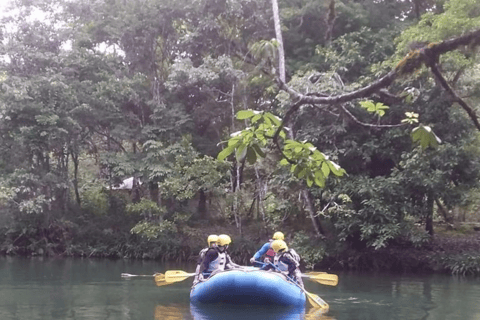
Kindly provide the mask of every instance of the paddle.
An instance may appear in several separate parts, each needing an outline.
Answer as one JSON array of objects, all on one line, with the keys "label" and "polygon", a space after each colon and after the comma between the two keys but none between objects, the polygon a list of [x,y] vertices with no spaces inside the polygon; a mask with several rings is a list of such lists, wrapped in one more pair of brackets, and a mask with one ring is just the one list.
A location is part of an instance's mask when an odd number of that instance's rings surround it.
[{"label": "paddle", "polygon": [[122,277],[126,278],[131,277],[155,277],[158,273],[151,275],[138,275],[126,273],[122,273],[121,276]]},{"label": "paddle", "polygon": [[165,281],[170,283],[183,281],[184,280],[190,277],[195,276],[195,273],[186,273],[185,271],[179,270],[169,270],[165,272]]},{"label": "paddle", "polygon": [[[328,311],[329,307],[329,305],[321,298],[317,295],[314,294],[307,291],[291,278],[287,275],[285,275],[288,280],[289,280],[304,292],[308,299],[308,300],[312,306],[317,307],[326,310],[324,311]],[[271,263],[268,263],[273,267],[278,271],[281,272],[276,266]]]},{"label": "paddle", "polygon": [[307,279],[312,280],[324,285],[335,286],[338,284],[338,276],[334,274],[322,273],[316,274],[310,273],[306,273],[308,274],[302,274],[302,277],[309,278]]},{"label": "paddle", "polygon": [[[185,271],[179,270],[168,270],[167,272],[166,270],[164,277],[164,281],[169,282],[167,283],[179,282],[184,280],[190,277],[195,276],[195,273],[186,273]],[[247,271],[253,271],[258,270],[251,267],[242,267],[236,269]]]},{"label": "paddle", "polygon": [[165,275],[160,273],[160,274],[155,275],[155,282],[157,286],[162,286],[171,284],[171,282],[166,282],[165,277]]},{"label": "paddle", "polygon": [[[302,274],[302,277],[307,278],[310,280],[315,281],[319,283],[324,285],[335,286],[338,284],[338,276],[333,274],[329,274],[324,272],[309,272],[311,273]],[[255,261],[255,262],[260,264],[265,265],[265,264],[259,261]]]}]

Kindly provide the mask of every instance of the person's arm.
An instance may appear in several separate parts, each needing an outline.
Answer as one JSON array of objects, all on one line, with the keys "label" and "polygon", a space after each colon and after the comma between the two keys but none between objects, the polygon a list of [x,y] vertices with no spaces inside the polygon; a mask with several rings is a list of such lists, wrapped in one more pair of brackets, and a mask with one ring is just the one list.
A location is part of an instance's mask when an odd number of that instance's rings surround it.
[{"label": "person's arm", "polygon": [[230,255],[226,254],[226,267],[229,269],[238,268],[242,266],[239,265],[234,263],[231,258]]},{"label": "person's arm", "polygon": [[206,251],[203,255],[203,258],[202,255],[202,251],[204,250],[201,250],[199,254],[199,256],[197,260],[197,265],[201,265],[202,261],[206,254]]},{"label": "person's arm", "polygon": [[216,259],[218,255],[218,252],[214,249],[209,249],[206,254],[201,267],[201,271],[202,273],[207,271],[209,267],[210,263]]},{"label": "person's arm", "polygon": [[264,255],[267,252],[271,245],[270,242],[268,242],[264,244],[260,250],[255,253],[254,257],[256,261],[260,261],[259,260],[263,254]]},{"label": "person's arm", "polygon": [[268,264],[264,264],[262,268],[260,269],[262,270],[269,271],[267,270],[274,269],[273,265],[270,263]]},{"label": "person's arm", "polygon": [[287,253],[282,256],[281,260],[288,265],[288,272],[289,276],[293,276],[295,275],[295,271],[297,267],[297,264],[291,256]]}]

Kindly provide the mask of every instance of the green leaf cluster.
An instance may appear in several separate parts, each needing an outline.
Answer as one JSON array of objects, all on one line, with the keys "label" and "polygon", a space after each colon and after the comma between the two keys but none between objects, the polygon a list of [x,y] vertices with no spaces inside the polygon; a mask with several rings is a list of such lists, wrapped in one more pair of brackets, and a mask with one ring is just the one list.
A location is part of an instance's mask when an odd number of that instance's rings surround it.
[{"label": "green leaf cluster", "polygon": [[331,173],[338,177],[342,177],[347,172],[333,161],[329,160],[327,156],[318,150],[311,143],[305,142],[300,142],[293,140],[286,140],[284,146],[283,151],[285,158],[280,161],[280,165],[290,165],[290,170],[294,175],[300,179],[304,179],[310,188],[315,183],[319,188],[324,188],[326,179]]},{"label": "green leaf cluster", "polygon": [[372,102],[374,101],[366,100],[368,101],[361,101],[360,103],[361,107],[367,111],[367,112],[372,113],[381,117],[385,115],[385,110],[389,110],[389,107],[380,102],[376,103]]},{"label": "green leaf cluster", "polygon": [[[217,157],[218,160],[223,160],[230,155],[235,153],[237,161],[241,162],[246,159],[250,164],[254,164],[258,158],[264,158],[265,154],[262,149],[267,145],[268,139],[271,139],[275,134],[281,123],[281,120],[276,116],[271,113],[251,110],[242,110],[236,113],[237,120],[249,120],[251,125],[251,126],[241,131],[232,134],[230,139],[228,140],[227,147],[220,152]],[[284,138],[286,135],[282,129],[279,134],[279,137]]]},{"label": "green leaf cluster", "polygon": [[421,125],[413,129],[411,134],[413,142],[415,143],[419,143],[423,150],[429,147],[436,148],[441,142],[441,140],[435,134],[429,126],[425,126]]}]

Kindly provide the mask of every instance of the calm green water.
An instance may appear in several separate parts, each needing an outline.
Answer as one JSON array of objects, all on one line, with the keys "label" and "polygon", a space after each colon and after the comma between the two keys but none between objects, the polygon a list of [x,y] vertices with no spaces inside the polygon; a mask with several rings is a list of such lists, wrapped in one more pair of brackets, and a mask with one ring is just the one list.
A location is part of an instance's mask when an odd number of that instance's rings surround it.
[{"label": "calm green water", "polygon": [[190,279],[167,286],[157,287],[152,278],[139,278],[121,279],[120,274],[124,272],[134,274],[151,274],[171,269],[182,269],[190,273],[195,266],[163,265],[150,261],[145,262],[139,261],[75,259],[29,259],[0,257],[0,320],[24,319],[35,320],[68,319],[141,320],[216,319],[310,319],[333,320],[376,320],[395,319],[452,320],[480,320],[480,279],[447,276],[415,275],[339,274],[340,282],[337,287],[328,287],[305,280],[307,290],[319,295],[330,304],[330,313],[316,316],[313,309],[294,310],[271,307],[218,306],[197,308],[189,304]]}]

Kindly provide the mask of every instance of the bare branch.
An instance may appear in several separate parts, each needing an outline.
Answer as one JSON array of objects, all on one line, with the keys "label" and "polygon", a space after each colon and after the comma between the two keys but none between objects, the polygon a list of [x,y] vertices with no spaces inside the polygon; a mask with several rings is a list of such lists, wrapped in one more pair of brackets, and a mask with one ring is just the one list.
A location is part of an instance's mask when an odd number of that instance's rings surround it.
[{"label": "bare branch", "polygon": [[304,104],[310,103],[311,104],[331,104],[329,105],[350,101],[355,99],[368,97],[372,94],[378,91],[379,89],[384,88],[390,85],[397,76],[395,69],[386,75],[369,85],[365,87],[355,91],[335,96],[322,97],[318,97],[310,95],[304,95],[291,88],[286,84],[278,80],[280,88],[288,92],[291,96],[300,101]]},{"label": "bare branch", "polygon": [[345,113],[356,123],[362,126],[366,127],[385,128],[392,128],[405,126],[406,124],[401,123],[403,124],[387,125],[380,125],[370,124],[362,122],[355,117],[343,104],[340,106]]},{"label": "bare branch", "polygon": [[443,76],[434,61],[429,61],[429,65],[433,73],[442,86],[453,98],[467,113],[471,119],[478,130],[480,130],[480,125],[478,117],[473,109],[460,97],[456,93]]},{"label": "bare branch", "polygon": [[277,81],[280,87],[291,95],[294,99],[299,101],[303,104],[329,104],[329,105],[341,103],[356,99],[370,97],[373,93],[377,93],[382,89],[388,87],[398,76],[409,73],[417,69],[424,61],[425,53],[434,61],[437,61],[440,55],[453,50],[463,45],[471,45],[475,46],[480,44],[480,30],[475,31],[459,37],[436,43],[431,43],[418,50],[412,51],[392,70],[384,76],[367,86],[352,92],[346,93],[340,95],[324,97],[320,97],[309,95],[305,95],[291,88],[284,82],[279,79]]}]

